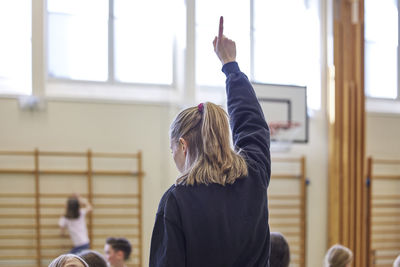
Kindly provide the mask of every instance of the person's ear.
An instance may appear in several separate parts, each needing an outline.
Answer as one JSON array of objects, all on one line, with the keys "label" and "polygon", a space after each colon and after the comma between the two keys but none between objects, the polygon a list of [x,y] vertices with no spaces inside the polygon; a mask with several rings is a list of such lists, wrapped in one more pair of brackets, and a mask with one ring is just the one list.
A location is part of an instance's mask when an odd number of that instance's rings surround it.
[{"label": "person's ear", "polygon": [[186,156],[187,150],[187,144],[186,140],[181,137],[180,139],[179,137],[179,146],[182,150],[183,151],[185,156]]}]

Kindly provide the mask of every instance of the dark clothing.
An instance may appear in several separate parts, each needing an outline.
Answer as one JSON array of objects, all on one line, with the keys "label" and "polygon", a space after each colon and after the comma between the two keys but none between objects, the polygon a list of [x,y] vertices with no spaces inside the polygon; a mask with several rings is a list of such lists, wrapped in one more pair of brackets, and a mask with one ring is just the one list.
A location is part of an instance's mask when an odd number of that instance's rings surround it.
[{"label": "dark clothing", "polygon": [[69,253],[72,254],[77,254],[85,250],[91,249],[90,248],[90,244],[88,243],[83,245],[77,246],[71,249]]},{"label": "dark clothing", "polygon": [[270,177],[269,129],[253,89],[247,78],[240,70],[236,62],[224,64],[222,71],[227,75],[226,87],[228,103],[228,112],[230,116],[233,139],[235,147],[240,148],[248,166],[248,176],[237,179],[234,184],[224,186],[217,184],[198,184],[193,186],[177,185],[171,186],[161,199],[157,213],[151,243],[150,266],[191,267],[262,267],[269,266],[270,243],[268,219],[267,188]]}]

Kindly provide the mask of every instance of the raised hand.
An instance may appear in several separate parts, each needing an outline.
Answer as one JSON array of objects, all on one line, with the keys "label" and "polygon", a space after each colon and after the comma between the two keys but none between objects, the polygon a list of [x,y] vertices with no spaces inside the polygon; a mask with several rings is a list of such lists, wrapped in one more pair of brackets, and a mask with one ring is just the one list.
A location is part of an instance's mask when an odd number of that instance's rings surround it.
[{"label": "raised hand", "polygon": [[236,61],[236,46],[235,42],[227,38],[223,35],[223,17],[221,16],[220,18],[218,36],[215,37],[213,41],[214,50],[216,54],[220,60],[222,64],[225,64],[231,62]]}]

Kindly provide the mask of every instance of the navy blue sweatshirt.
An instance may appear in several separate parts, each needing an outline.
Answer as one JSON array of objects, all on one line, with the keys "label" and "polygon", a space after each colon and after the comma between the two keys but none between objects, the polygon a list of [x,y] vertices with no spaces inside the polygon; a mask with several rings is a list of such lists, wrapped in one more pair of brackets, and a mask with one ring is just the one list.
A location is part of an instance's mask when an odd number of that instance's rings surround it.
[{"label": "navy blue sweatshirt", "polygon": [[269,266],[270,240],[268,218],[267,189],[270,177],[269,129],[264,117],[253,88],[245,74],[241,72],[236,61],[224,65],[222,70],[227,76],[226,86],[229,116],[235,147],[240,148],[248,166],[248,176],[237,179],[233,184],[224,186],[217,184],[198,184],[193,186],[179,185],[174,185],[169,188],[160,201],[152,236],[150,256],[150,266],[187,267],[261,267]]}]

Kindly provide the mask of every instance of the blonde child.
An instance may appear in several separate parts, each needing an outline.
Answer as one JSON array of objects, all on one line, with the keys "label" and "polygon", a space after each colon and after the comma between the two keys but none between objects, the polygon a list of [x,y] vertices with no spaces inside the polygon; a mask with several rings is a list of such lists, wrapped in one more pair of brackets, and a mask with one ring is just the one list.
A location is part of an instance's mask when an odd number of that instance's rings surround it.
[{"label": "blonde child", "polygon": [[61,255],[52,261],[48,266],[49,267],[89,267],[89,265],[80,257],[76,255],[72,254],[65,254]]},{"label": "blonde child", "polygon": [[223,65],[222,70],[226,76],[227,105],[235,150],[231,149],[228,116],[222,108],[209,102],[185,109],[177,115],[170,128],[170,144],[172,155],[180,174],[174,185],[170,187],[161,199],[157,213],[151,242],[150,259],[150,266],[189,266],[193,267],[218,266],[240,267],[247,266],[268,266],[270,245],[268,218],[267,189],[270,177],[269,129],[253,88],[245,74],[241,72],[236,61],[236,47],[234,42],[223,36],[223,19],[221,16],[218,36],[213,40],[214,50]]},{"label": "blonde child", "polygon": [[325,267],[350,267],[352,262],[353,256],[352,251],[346,247],[343,246],[339,244],[336,244],[331,247],[327,252],[325,258]]}]

